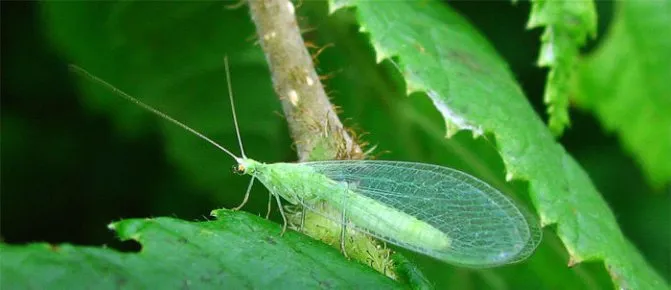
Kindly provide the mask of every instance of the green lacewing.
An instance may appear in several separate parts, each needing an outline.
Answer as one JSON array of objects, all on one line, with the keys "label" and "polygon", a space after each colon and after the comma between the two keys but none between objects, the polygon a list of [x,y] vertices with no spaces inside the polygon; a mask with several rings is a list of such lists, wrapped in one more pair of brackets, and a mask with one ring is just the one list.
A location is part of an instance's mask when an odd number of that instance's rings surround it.
[{"label": "green lacewing", "polygon": [[276,200],[284,220],[283,233],[286,229],[287,220],[281,205],[280,197],[293,205],[301,205],[310,210],[316,210],[318,203],[324,202],[342,214],[327,217],[343,226],[347,225],[387,242],[434,258],[452,264],[475,268],[491,267],[522,261],[531,255],[541,240],[541,230],[534,218],[499,191],[480,180],[466,173],[442,166],[422,163],[378,160],[348,160],[266,164],[246,157],[240,136],[232,92],[228,62],[226,58],[226,75],[233,118],[241,154],[237,156],[205,135],[129,95],[78,66],[71,65],[72,70],[102,85],[122,97],[210,143],[230,156],[238,163],[235,171],[252,176],[243,203],[235,209],[241,208],[246,202],[255,179],[259,180]]}]

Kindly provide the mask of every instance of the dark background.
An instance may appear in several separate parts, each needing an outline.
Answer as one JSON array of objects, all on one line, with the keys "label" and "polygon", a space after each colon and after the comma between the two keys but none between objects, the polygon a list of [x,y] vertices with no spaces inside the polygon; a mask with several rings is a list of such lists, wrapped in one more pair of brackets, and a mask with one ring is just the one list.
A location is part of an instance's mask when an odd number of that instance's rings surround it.
[{"label": "dark background", "polygon": [[[94,245],[106,244],[125,249],[137,249],[135,245],[121,245],[104,226],[111,221],[133,217],[173,216],[188,220],[203,220],[212,208],[235,205],[236,197],[223,204],[214,199],[182,174],[167,156],[159,126],[151,125],[130,136],[120,133],[108,115],[90,109],[82,100],[76,82],[67,69],[68,62],[46,34],[39,3],[2,1],[2,38],[1,123],[2,129],[1,166],[1,239],[7,243],[49,242]],[[667,281],[671,278],[670,227],[670,194],[668,188],[655,190],[648,185],[635,161],[622,147],[614,134],[603,131],[598,122],[590,113],[571,108],[573,126],[559,140],[587,171],[613,210],[624,233]],[[545,107],[541,102],[546,70],[534,66],[539,46],[540,30],[524,31],[529,9],[529,3],[512,5],[507,2],[459,2],[449,3],[469,19],[491,42],[508,63],[537,112],[545,119]],[[605,35],[613,10],[611,2],[598,1],[599,17],[599,36]],[[253,200],[252,207],[262,208],[266,196],[261,196]],[[598,43],[598,38],[587,45],[586,53]],[[293,157],[290,152],[279,157],[289,162]],[[286,146],[291,146],[288,137],[282,137]],[[219,174],[230,175],[230,170]]]}]

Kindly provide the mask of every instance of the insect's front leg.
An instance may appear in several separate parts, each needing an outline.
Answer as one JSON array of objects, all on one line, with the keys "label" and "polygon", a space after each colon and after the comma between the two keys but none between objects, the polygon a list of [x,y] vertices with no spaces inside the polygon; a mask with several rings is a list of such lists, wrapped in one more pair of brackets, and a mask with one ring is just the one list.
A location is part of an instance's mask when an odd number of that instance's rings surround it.
[{"label": "insect's front leg", "polygon": [[251,189],[254,183],[256,176],[254,175],[252,175],[252,177],[248,186],[243,200],[241,204],[238,206],[232,209],[236,211],[241,209],[248,201],[250,195]]}]

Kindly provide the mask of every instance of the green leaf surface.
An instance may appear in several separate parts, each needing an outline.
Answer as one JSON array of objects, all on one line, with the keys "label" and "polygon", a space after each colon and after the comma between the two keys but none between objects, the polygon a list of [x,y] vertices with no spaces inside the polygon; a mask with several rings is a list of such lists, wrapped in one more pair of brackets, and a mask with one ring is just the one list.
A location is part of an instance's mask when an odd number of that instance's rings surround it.
[{"label": "green leaf surface", "polygon": [[601,122],[608,130],[617,133],[623,144],[636,159],[646,173],[650,182],[659,188],[671,182],[671,113],[671,88],[668,83],[671,78],[671,59],[669,55],[671,47],[671,6],[668,1],[618,1],[612,26],[601,45],[595,52],[581,62],[574,94],[576,103],[581,107],[594,112]]},{"label": "green leaf surface", "polygon": [[355,7],[361,29],[368,33],[378,61],[389,59],[401,72],[407,84],[407,92],[425,92],[445,119],[448,137],[460,130],[472,130],[475,136],[487,133],[492,135],[507,171],[506,178],[529,181],[528,190],[543,225],[555,224],[557,233],[570,255],[571,264],[586,261],[603,261],[617,286],[635,289],[655,289],[665,284],[621,233],[612,213],[583,170],[555,140],[532,109],[506,66],[483,37],[455,12],[437,2],[393,2],[337,1],[331,3],[331,12],[346,6]]},{"label": "green leaf surface", "polygon": [[530,28],[545,27],[541,40],[542,44],[538,62],[538,66],[550,68],[545,88],[544,101],[548,105],[549,125],[550,130],[556,135],[560,135],[570,123],[568,112],[571,75],[574,74],[579,55],[579,49],[585,42],[588,36],[595,37],[597,27],[597,17],[593,0],[560,0],[556,1],[536,0],[532,2],[532,8],[527,27]]},{"label": "green leaf surface", "polygon": [[69,245],[32,244],[25,246],[0,244],[0,269],[3,273],[0,285],[2,289],[177,289],[185,288],[196,289],[348,289],[356,288],[387,289],[400,288],[399,284],[363,265],[348,261],[336,250],[296,232],[289,231],[284,236],[280,236],[281,227],[254,215],[224,210],[213,211],[218,220],[202,222],[188,222],[172,218],[134,219],[120,221],[110,225],[122,240],[134,240],[143,244],[140,253],[122,253],[112,249]]}]

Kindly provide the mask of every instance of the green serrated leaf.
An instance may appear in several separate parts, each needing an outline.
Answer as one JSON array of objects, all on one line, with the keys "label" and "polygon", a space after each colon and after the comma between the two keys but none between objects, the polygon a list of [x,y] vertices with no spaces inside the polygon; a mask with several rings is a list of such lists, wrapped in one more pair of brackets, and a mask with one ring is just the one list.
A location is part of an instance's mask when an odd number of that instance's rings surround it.
[{"label": "green serrated leaf", "polygon": [[600,47],[595,52],[580,63],[579,74],[576,78],[579,83],[574,90],[575,101],[581,107],[594,112],[607,129],[616,132],[624,145],[634,156],[645,172],[651,184],[659,188],[671,182],[671,112],[671,88],[668,83],[671,78],[671,36],[671,6],[668,1],[618,1],[612,26]]},{"label": "green serrated leaf", "polygon": [[348,6],[355,7],[361,29],[369,34],[378,60],[390,60],[401,71],[410,92],[426,92],[444,118],[448,129],[471,130],[477,135],[488,133],[493,135],[507,171],[507,179],[528,180],[531,198],[544,225],[556,224],[557,233],[570,255],[572,263],[587,261],[603,261],[617,286],[634,289],[655,289],[665,284],[621,233],[612,213],[583,170],[554,139],[552,135],[534,112],[506,66],[483,37],[455,12],[437,2],[390,2],[336,1],[331,3],[331,11]]},{"label": "green serrated leaf", "polygon": [[218,220],[202,222],[188,222],[172,218],[136,219],[124,220],[110,225],[122,240],[134,240],[143,244],[140,253],[121,253],[111,249],[68,245],[33,244],[24,246],[0,244],[0,270],[2,274],[0,289],[177,289],[183,288],[200,289],[348,289],[356,288],[389,289],[401,288],[399,284],[363,265],[348,261],[336,250],[296,232],[287,232],[284,236],[280,236],[281,229],[278,225],[248,213],[223,210],[213,211]]},{"label": "green serrated leaf", "polygon": [[544,101],[548,105],[549,125],[550,130],[556,135],[560,135],[570,123],[568,112],[569,100],[570,80],[575,71],[579,53],[579,49],[585,42],[588,36],[594,37],[596,35],[597,23],[596,11],[592,0],[562,0],[556,1],[536,0],[532,2],[532,7],[527,26],[529,28],[545,27],[541,40],[542,44],[538,62],[538,66],[550,68],[545,88]]}]

